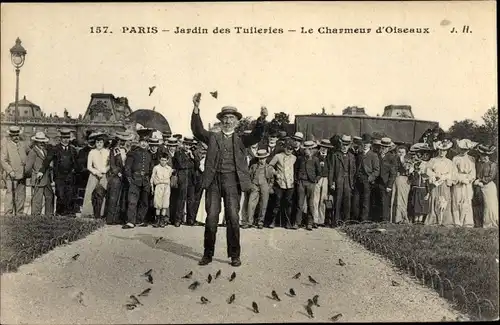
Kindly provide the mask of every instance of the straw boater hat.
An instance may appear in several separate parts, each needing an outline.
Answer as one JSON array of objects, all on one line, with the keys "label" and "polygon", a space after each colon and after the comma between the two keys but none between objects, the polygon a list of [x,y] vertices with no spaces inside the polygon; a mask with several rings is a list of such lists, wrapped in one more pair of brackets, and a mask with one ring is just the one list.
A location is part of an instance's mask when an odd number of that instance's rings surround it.
[{"label": "straw boater hat", "polygon": [[118,140],[129,141],[133,139],[134,137],[134,135],[128,132],[117,131],[115,134],[115,138]]},{"label": "straw boater hat", "polygon": [[437,150],[442,150],[446,151],[450,149],[453,145],[453,144],[450,140],[446,139],[442,141],[439,141],[435,142],[435,146]]},{"label": "straw boater hat", "polygon": [[46,136],[44,132],[36,132],[35,137],[34,135],[31,139],[34,141],[42,143],[46,143],[50,141],[49,140]]},{"label": "straw boater hat", "polygon": [[330,140],[328,139],[321,139],[323,140],[319,141],[318,146],[320,147],[329,148],[333,148],[333,145],[332,145]]},{"label": "straw boater hat", "polygon": [[270,155],[268,151],[265,149],[261,149],[257,150],[255,154],[255,158],[258,158],[259,159],[268,157]]},{"label": "straw boater hat", "polygon": [[63,138],[70,138],[71,136],[71,130],[67,128],[63,128],[58,132],[60,133],[60,137]]},{"label": "straw boater hat", "polygon": [[221,112],[220,112],[216,115],[217,119],[221,120],[223,117],[224,116],[228,114],[232,114],[236,116],[238,120],[241,120],[242,116],[243,115],[239,112],[238,112],[237,108],[230,106],[224,106],[223,108],[222,106]]},{"label": "straw boater hat", "polygon": [[12,135],[16,136],[14,135],[19,135],[21,130],[18,126],[10,126],[8,130],[8,134],[12,136]]},{"label": "straw boater hat", "polygon": [[101,140],[105,141],[107,137],[105,133],[98,131],[93,133],[88,137],[95,141]]},{"label": "straw boater hat", "polygon": [[190,145],[194,144],[193,141],[194,143],[194,139],[190,137],[184,137],[183,142],[186,145]]},{"label": "straw boater hat", "polygon": [[252,130],[244,130],[243,133],[244,135],[248,135],[252,133]]},{"label": "straw boater hat", "polygon": [[410,147],[409,151],[412,152],[416,152],[432,151],[434,151],[430,148],[428,143],[416,143]]},{"label": "straw boater hat", "polygon": [[163,132],[162,135],[164,139],[169,138],[172,136],[172,132],[168,131],[167,132]]},{"label": "straw boater hat", "polygon": [[303,141],[304,139],[304,134],[301,132],[297,132],[290,138],[297,141]]},{"label": "straw boater hat", "polygon": [[479,153],[485,155],[491,155],[495,151],[496,147],[492,145],[493,146],[488,146],[481,144],[476,147],[476,148]]},{"label": "straw boater hat", "polygon": [[177,139],[177,140],[181,140],[182,139],[182,135],[180,134],[174,134],[171,136]]},{"label": "straw boater hat", "polygon": [[394,147],[395,145],[391,138],[387,137],[384,137],[380,139],[380,145],[384,147]]},{"label": "straw boater hat", "polygon": [[466,150],[470,150],[474,148],[477,144],[477,143],[472,141],[468,139],[460,139],[462,140],[458,140],[457,143],[458,148]]},{"label": "straw boater hat", "polygon": [[309,141],[304,141],[301,147],[303,149],[312,149],[317,147],[316,143],[314,141],[308,140]]},{"label": "straw boater hat", "polygon": [[348,145],[346,144],[350,144],[352,143],[352,139],[350,135],[342,135],[340,139],[341,144]]},{"label": "straw boater hat", "polygon": [[379,139],[375,138],[374,140],[373,138],[372,144],[375,145],[381,145],[381,139]]},{"label": "straw boater hat", "polygon": [[178,139],[173,137],[168,137],[170,138],[166,139],[165,144],[166,146],[171,147],[177,147],[179,144]]},{"label": "straw boater hat", "polygon": [[160,143],[159,139],[154,137],[152,137],[148,140],[148,144],[151,146],[158,146]]},{"label": "straw boater hat", "polygon": [[362,137],[356,136],[351,137],[353,138],[353,143],[357,144],[361,144],[362,142]]}]

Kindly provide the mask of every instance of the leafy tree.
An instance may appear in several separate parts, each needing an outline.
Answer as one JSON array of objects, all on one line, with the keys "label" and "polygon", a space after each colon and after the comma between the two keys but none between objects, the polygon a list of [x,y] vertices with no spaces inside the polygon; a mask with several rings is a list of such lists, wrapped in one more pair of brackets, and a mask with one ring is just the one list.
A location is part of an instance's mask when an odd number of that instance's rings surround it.
[{"label": "leafy tree", "polygon": [[488,136],[491,143],[492,144],[496,145],[498,142],[498,112],[497,107],[493,106],[484,114],[482,118],[484,123],[484,131],[487,135]]}]

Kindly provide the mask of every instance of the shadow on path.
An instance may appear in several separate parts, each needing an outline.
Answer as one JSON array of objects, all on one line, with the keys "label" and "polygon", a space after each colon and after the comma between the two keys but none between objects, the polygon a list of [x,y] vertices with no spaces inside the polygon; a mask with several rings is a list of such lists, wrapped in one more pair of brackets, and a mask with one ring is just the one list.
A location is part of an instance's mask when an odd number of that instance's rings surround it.
[{"label": "shadow on path", "polygon": [[[154,249],[160,249],[177,255],[183,257],[198,261],[202,258],[203,254],[194,251],[191,247],[175,242],[168,238],[164,238],[159,242],[155,246],[155,242],[158,237],[150,234],[137,234],[133,237],[126,237],[111,235],[113,237],[124,240],[137,240]],[[216,261],[220,263],[229,264],[230,261],[213,258],[213,261]]]}]

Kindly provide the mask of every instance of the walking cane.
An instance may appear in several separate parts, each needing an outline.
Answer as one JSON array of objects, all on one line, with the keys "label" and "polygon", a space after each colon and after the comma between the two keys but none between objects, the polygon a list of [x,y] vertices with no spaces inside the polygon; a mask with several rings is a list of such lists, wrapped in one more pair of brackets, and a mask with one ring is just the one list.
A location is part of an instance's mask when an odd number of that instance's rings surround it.
[{"label": "walking cane", "polygon": [[11,179],[12,197],[12,204],[13,208],[14,216],[17,216],[17,210],[16,197],[15,193],[16,189],[16,182],[12,177]]}]

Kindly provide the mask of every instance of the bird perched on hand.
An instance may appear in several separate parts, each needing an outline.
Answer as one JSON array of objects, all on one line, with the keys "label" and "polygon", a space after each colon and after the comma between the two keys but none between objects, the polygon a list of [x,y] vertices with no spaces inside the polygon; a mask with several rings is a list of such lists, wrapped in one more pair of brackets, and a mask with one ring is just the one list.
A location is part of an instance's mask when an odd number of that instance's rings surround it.
[{"label": "bird perched on hand", "polygon": [[218,95],[218,92],[216,91],[212,92],[210,92],[210,95],[216,99],[217,99]]},{"label": "bird perched on hand", "polygon": [[155,86],[151,86],[153,87],[149,87],[149,96],[151,96],[151,95],[155,89],[157,87]]}]

